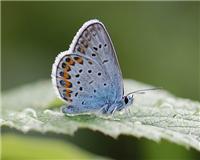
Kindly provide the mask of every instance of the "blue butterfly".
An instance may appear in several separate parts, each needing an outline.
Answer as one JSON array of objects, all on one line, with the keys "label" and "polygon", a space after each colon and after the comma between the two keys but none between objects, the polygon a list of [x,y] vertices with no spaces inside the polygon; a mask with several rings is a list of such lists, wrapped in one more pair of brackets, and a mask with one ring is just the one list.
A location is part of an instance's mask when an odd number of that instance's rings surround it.
[{"label": "blue butterfly", "polygon": [[83,25],[79,30],[73,40],[70,46],[69,50],[60,53],[56,58],[52,71],[52,82],[58,96],[63,100],[69,104],[61,108],[63,113],[72,114],[101,111],[101,113],[110,114],[114,113],[115,111],[119,111],[125,108],[133,103],[133,92],[128,94],[129,95],[124,96],[124,88],[121,70],[118,61],[114,47],[107,31],[104,25],[100,21],[96,20],[90,20]]}]

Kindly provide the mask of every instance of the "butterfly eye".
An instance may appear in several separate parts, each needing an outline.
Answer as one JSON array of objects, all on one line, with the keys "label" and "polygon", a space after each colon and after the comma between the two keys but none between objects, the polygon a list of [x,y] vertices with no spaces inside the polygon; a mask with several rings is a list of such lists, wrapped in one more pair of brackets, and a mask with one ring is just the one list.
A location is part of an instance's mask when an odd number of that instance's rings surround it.
[{"label": "butterfly eye", "polygon": [[126,96],[124,99],[125,104],[127,104],[129,100],[128,99]]}]

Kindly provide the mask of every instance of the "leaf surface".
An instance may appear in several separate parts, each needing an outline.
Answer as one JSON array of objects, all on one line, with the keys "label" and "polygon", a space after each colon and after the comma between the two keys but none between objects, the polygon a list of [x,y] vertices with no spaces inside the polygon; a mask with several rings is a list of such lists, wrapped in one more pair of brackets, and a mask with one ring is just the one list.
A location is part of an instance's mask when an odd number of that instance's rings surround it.
[{"label": "leaf surface", "polygon": [[[200,151],[200,103],[186,99],[178,98],[163,90],[155,91],[150,91],[143,95],[135,95],[133,106],[130,106],[130,111],[124,111],[116,113],[114,116],[107,116],[91,114],[85,114],[73,116],[67,116],[61,113],[60,110],[61,101],[57,99],[52,87],[52,85],[49,80],[45,81],[42,81],[26,85],[3,93],[2,100],[3,100],[2,107],[2,112],[0,120],[0,125],[17,129],[23,132],[27,132],[32,130],[44,133],[49,132],[67,134],[73,135],[79,128],[86,128],[99,131],[116,139],[120,135],[131,135],[139,138],[143,137],[159,142],[162,138],[189,148],[190,147]],[[152,86],[147,85],[131,80],[124,80],[125,88],[125,92],[127,93],[138,89],[151,88]]]}]

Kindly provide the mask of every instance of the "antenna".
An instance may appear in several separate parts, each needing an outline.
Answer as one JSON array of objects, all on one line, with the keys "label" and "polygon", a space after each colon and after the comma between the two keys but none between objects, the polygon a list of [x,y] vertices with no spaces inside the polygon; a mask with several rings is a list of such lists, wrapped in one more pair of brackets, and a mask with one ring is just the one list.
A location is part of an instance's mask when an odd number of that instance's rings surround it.
[{"label": "antenna", "polygon": [[127,96],[131,94],[143,94],[147,91],[158,90],[162,89],[162,87],[156,87],[158,88],[154,88],[144,89],[138,90],[128,93],[128,95]]}]

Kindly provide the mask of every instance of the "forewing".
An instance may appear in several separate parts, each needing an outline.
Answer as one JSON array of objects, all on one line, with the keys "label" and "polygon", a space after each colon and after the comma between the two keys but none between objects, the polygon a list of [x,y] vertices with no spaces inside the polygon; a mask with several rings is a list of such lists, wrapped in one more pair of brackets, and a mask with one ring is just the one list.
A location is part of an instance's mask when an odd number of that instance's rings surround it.
[{"label": "forewing", "polygon": [[107,73],[109,79],[112,86],[112,88],[113,94],[111,98],[117,100],[122,98],[123,94],[123,85],[122,76],[120,68],[116,54],[111,40],[106,29],[102,23],[97,20],[90,20],[83,25],[77,33],[70,47],[70,51],[77,54],[91,59],[97,63],[102,66],[103,70]]}]

